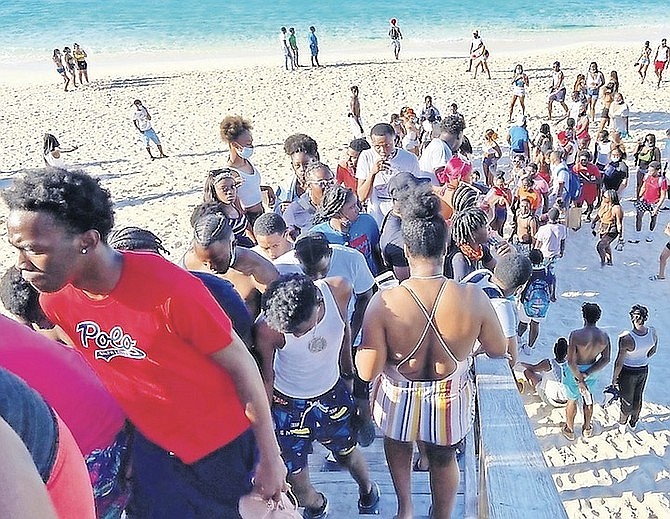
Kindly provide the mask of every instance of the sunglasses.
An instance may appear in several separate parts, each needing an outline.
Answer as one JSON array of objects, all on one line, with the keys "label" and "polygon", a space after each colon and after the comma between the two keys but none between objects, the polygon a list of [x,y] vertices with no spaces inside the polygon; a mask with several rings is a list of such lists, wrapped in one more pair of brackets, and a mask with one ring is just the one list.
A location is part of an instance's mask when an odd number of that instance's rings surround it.
[{"label": "sunglasses", "polygon": [[329,179],[331,180],[320,180],[308,181],[308,184],[318,185],[319,187],[324,188],[335,185],[335,180],[333,179]]}]

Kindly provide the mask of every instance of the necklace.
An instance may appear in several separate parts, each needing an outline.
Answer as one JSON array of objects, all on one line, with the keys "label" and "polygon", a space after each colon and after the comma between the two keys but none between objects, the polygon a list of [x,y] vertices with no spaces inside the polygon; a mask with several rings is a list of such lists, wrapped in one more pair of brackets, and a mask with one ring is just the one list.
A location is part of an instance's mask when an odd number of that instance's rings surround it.
[{"label": "necklace", "polygon": [[317,353],[325,349],[327,345],[327,341],[325,337],[321,336],[316,336],[316,329],[318,325],[319,317],[319,310],[320,306],[317,306],[316,318],[315,321],[314,326],[312,329],[312,336],[309,341],[307,346],[309,351],[312,353]]},{"label": "necklace", "polygon": [[432,279],[436,279],[444,277],[443,274],[437,274],[435,275],[427,276],[411,275],[410,277],[413,279],[425,279],[423,280]]}]

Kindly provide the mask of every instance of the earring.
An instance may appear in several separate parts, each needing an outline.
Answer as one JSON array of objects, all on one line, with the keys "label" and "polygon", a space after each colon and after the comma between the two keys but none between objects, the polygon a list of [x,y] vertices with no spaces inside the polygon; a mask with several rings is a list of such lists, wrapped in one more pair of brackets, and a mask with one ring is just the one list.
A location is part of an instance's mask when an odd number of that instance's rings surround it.
[{"label": "earring", "polygon": [[81,254],[87,254],[87,250],[86,248],[82,248],[81,250]]}]

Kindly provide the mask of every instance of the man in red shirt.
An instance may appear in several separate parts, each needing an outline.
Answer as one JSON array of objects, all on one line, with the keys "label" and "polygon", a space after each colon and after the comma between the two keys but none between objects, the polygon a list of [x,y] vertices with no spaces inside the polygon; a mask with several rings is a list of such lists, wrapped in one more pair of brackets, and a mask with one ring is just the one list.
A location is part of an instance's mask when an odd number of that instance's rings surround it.
[{"label": "man in red shirt", "polygon": [[581,193],[579,197],[576,201],[576,206],[581,207],[585,202],[587,206],[586,217],[586,221],[590,222],[595,202],[599,195],[602,175],[597,166],[591,162],[591,154],[588,150],[584,150],[579,153],[577,162],[573,166],[574,173],[578,175],[581,185]]},{"label": "man in red shirt", "polygon": [[40,302],[48,318],[66,332],[137,428],[133,448],[133,502],[130,517],[155,518],[238,517],[238,497],[251,491],[253,470],[257,491],[266,498],[277,497],[285,487],[286,470],[280,457],[261,377],[245,345],[231,328],[231,323],[201,282],[186,271],[152,253],[115,252],[105,241],[114,223],[111,196],[93,178],[82,172],[47,169],[29,172],[19,178],[2,195],[10,210],[7,222],[9,241],[18,251],[17,267],[28,282],[41,292]]}]

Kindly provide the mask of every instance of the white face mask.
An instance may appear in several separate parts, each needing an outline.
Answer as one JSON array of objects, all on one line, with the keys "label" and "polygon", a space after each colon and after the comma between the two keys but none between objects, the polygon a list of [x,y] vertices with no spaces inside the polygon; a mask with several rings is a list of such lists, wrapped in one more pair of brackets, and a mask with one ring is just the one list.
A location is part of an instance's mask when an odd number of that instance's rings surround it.
[{"label": "white face mask", "polygon": [[237,152],[238,156],[244,159],[248,159],[253,155],[254,149],[253,147],[242,147],[241,149],[237,149]]}]

